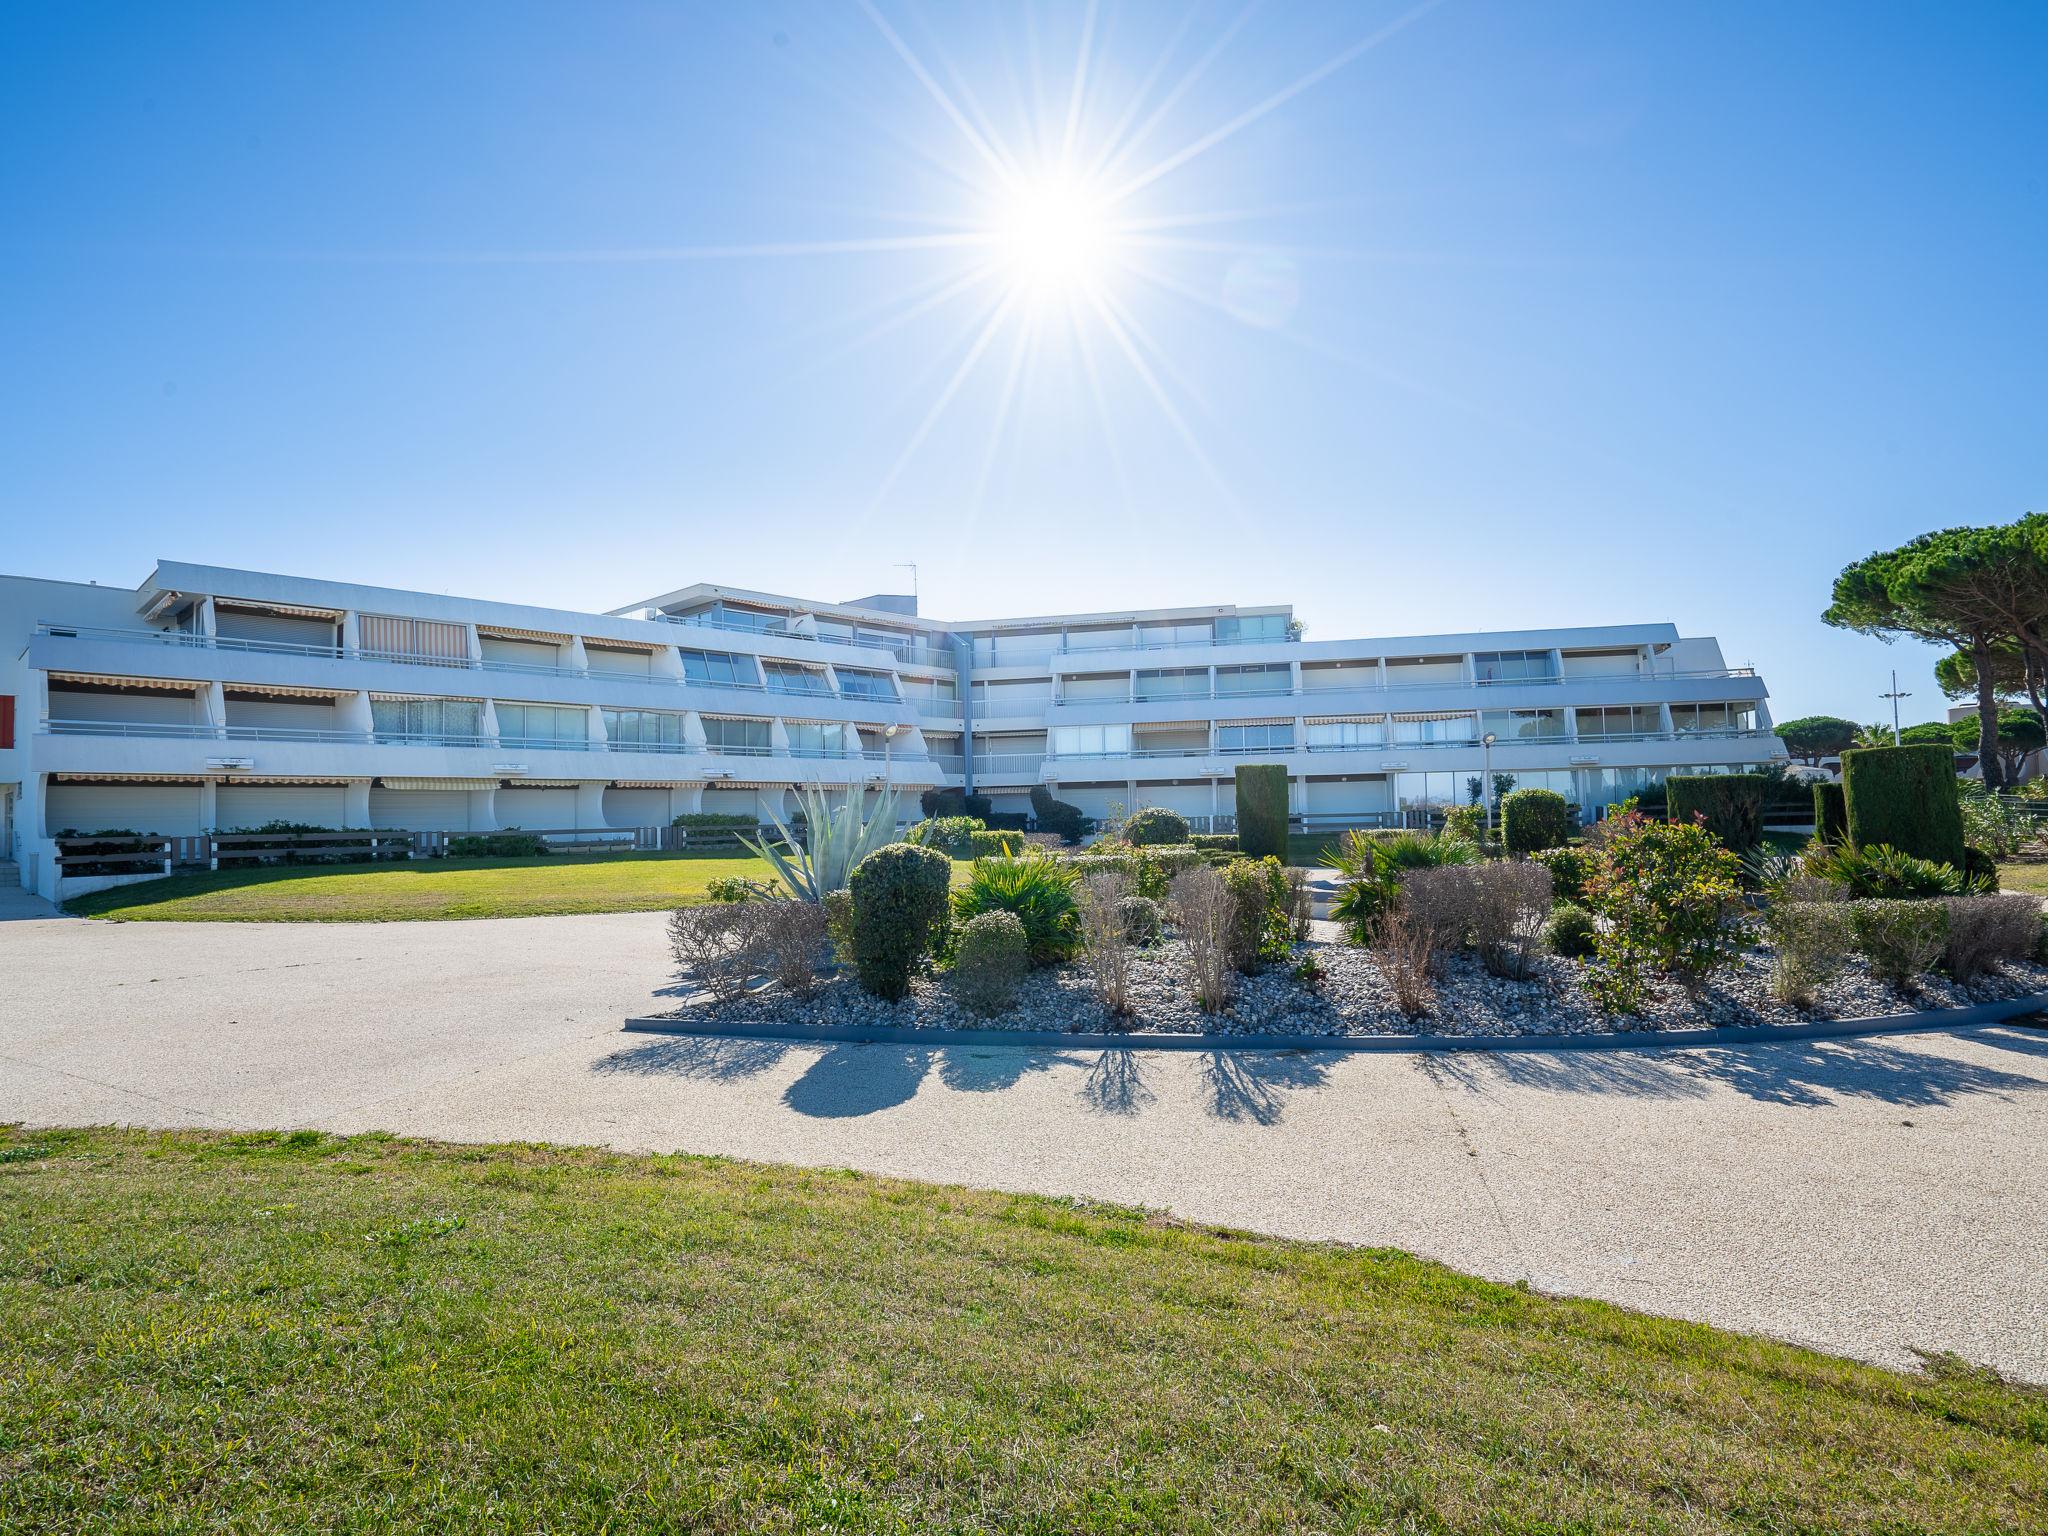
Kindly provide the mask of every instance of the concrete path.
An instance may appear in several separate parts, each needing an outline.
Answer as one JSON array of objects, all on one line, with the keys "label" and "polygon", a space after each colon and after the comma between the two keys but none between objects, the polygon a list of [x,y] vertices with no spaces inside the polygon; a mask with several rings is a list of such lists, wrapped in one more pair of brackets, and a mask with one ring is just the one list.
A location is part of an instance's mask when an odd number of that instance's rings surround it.
[{"label": "concrete path", "polygon": [[1760,1332],[1900,1365],[1937,1349],[2048,1382],[2048,1034],[2021,1026],[1876,1040],[1691,1051],[1428,1057],[797,1045],[621,1035],[620,1019],[664,1005],[666,955],[657,914],[390,925],[111,924],[61,919],[0,924],[0,1121],[389,1130],[463,1140],[520,1138],[727,1154],[1143,1204],[1200,1220],[1296,1236],[1403,1247],[1485,1275]]}]

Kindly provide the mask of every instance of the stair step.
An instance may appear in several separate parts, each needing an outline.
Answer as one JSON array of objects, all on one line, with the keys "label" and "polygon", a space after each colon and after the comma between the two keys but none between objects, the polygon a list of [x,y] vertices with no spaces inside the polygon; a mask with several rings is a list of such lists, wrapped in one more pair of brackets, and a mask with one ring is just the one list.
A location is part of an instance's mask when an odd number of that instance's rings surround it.
[{"label": "stair step", "polygon": [[19,864],[11,861],[0,861],[0,887],[20,886]]}]

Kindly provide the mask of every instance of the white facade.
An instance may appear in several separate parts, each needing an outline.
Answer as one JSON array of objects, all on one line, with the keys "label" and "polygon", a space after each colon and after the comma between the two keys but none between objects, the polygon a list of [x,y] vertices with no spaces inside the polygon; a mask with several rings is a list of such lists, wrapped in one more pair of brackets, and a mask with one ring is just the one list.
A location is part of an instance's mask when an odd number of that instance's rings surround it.
[{"label": "white facade", "polygon": [[920,619],[905,598],[831,604],[697,585],[604,616],[164,561],[137,590],[0,576],[0,696],[14,699],[12,737],[0,735],[0,829],[28,884],[57,895],[53,836],[118,828],[172,837],[289,821],[341,828],[594,830],[662,826],[683,812],[787,810],[800,785],[969,786],[1020,812],[1037,782],[1096,816],[1158,803],[1199,818],[1232,816],[1237,763],[1284,762],[1296,815],[1307,824],[1390,822],[1489,791],[1485,774],[1558,789],[1586,808],[1617,798],[1671,770],[1737,769],[1782,758],[1757,676],[1725,665],[1717,644],[1656,625],[1326,641],[1300,639],[1286,607],[1223,607],[949,623]]}]

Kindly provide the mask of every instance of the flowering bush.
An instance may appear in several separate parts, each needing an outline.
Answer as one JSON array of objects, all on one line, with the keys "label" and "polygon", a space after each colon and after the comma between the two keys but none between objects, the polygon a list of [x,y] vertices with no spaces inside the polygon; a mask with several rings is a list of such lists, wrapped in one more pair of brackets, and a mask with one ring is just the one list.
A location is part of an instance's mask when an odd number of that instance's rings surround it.
[{"label": "flowering bush", "polygon": [[1670,974],[1692,987],[1737,957],[1743,944],[1739,918],[1743,908],[1740,861],[1699,824],[1658,822],[1631,812],[1610,830],[1601,848],[1598,866],[1587,882],[1587,894],[1604,923],[1595,940],[1600,965],[1587,982],[1601,1004],[1615,1011],[1632,1011],[1641,1005],[1652,973]]}]

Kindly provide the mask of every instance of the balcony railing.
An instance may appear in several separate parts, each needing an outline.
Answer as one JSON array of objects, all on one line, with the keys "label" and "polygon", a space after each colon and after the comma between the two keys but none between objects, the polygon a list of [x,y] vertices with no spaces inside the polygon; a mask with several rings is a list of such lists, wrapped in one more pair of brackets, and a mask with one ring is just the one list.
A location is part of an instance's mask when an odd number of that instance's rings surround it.
[{"label": "balcony railing", "polygon": [[1284,633],[1279,635],[1217,637],[1213,636],[1182,640],[1140,640],[1135,635],[1127,642],[1120,639],[1109,643],[1076,646],[1064,640],[1055,650],[1055,654],[1065,656],[1132,650],[1144,651],[1186,649],[1198,647],[1296,643],[1301,639],[1299,634]]}]

